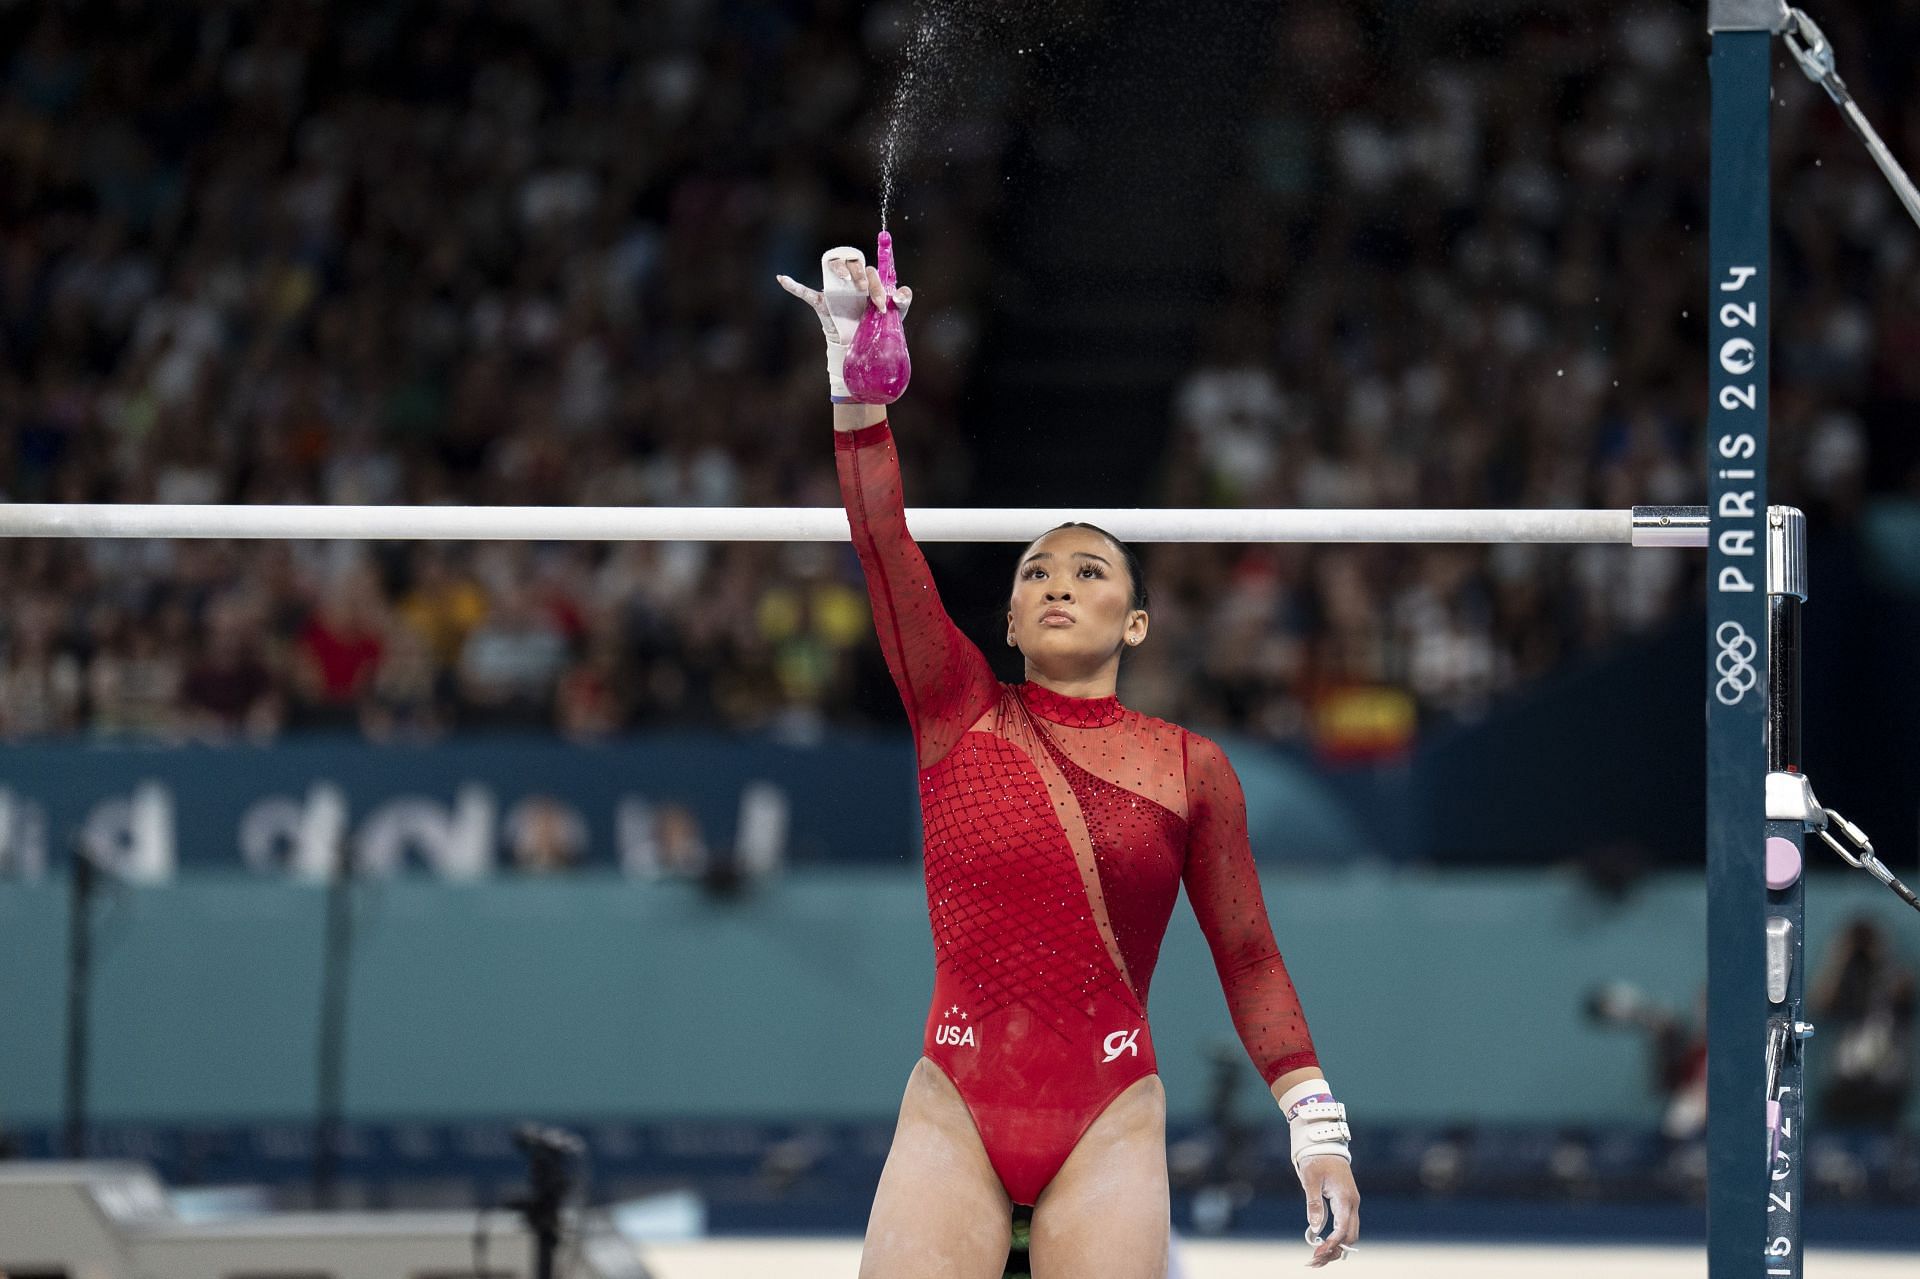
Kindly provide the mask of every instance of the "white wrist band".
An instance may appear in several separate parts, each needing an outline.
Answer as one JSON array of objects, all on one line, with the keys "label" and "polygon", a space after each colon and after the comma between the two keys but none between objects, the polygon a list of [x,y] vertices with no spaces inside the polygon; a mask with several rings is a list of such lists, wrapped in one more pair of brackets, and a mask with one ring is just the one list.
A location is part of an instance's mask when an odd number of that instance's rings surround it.
[{"label": "white wrist band", "polygon": [[1322,1156],[1334,1156],[1351,1162],[1350,1142],[1351,1138],[1344,1106],[1333,1100],[1329,1086],[1323,1078],[1312,1078],[1290,1088],[1280,1097],[1280,1106],[1289,1123],[1292,1161],[1296,1169],[1305,1158]]},{"label": "white wrist band", "polygon": [[[827,334],[827,364],[831,399],[838,404],[852,402],[844,380],[844,365],[851,342],[868,305],[865,258],[861,250],[851,246],[841,246],[827,251],[822,257],[822,295],[826,312],[822,324],[831,326]],[[837,259],[850,263],[850,271],[858,277],[857,281],[840,275],[832,270],[830,263]]]}]

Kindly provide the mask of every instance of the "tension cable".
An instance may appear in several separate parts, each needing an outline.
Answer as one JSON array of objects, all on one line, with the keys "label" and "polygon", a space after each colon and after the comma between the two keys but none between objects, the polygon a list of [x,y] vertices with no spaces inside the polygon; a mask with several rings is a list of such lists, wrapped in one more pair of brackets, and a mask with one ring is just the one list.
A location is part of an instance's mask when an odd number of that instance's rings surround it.
[{"label": "tension cable", "polygon": [[1858,106],[1837,71],[1832,48],[1819,27],[1807,14],[1796,8],[1787,8],[1787,26],[1782,33],[1784,43],[1806,76],[1825,90],[1841,111],[1850,128],[1861,140],[1915,223],[1920,226],[1920,193]]}]

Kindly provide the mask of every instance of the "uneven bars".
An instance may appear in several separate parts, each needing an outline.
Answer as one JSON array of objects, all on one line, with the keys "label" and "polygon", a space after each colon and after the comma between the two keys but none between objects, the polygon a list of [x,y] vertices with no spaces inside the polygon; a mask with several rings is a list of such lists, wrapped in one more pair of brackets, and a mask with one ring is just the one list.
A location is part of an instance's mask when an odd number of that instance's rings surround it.
[{"label": "uneven bars", "polygon": [[[531,507],[74,504],[0,504],[0,537],[550,541],[847,541],[850,537],[845,511],[831,507]],[[1129,542],[1427,543],[1623,543],[1638,546],[1703,547],[1708,543],[1706,507],[1637,507],[1626,510],[1379,510],[919,508],[906,515],[912,535],[925,542],[1024,542],[1069,519],[1097,524]]]}]

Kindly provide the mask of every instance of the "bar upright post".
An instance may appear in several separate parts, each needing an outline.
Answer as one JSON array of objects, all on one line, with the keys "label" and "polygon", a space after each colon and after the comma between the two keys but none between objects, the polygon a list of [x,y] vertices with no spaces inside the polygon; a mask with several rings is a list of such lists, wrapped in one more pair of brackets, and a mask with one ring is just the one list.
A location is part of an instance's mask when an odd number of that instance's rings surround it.
[{"label": "bar upright post", "polygon": [[1770,215],[1769,122],[1773,37],[1787,19],[1781,0],[1709,0],[1711,112],[1709,335],[1709,419],[1705,458],[1710,521],[1706,649],[1707,685],[1708,1251],[1709,1279],[1754,1279],[1767,1221],[1763,1162],[1766,1156],[1765,1091],[1764,879],[1768,605],[1766,592]]}]

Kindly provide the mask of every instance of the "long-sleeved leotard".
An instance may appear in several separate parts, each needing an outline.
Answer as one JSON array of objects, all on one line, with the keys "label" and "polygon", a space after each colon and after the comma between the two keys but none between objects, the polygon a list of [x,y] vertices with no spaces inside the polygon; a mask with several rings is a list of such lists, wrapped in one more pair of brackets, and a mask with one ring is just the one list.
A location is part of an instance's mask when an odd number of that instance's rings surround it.
[{"label": "long-sleeved leotard", "polygon": [[934,999],[926,1027],[925,1054],[949,1077],[968,1106],[991,1161],[1013,1201],[1033,1204],[1101,1109],[1129,1085],[1156,1069],[1145,1011],[1149,981],[1182,882],[1213,954],[1237,1032],[1265,1081],[1317,1061],[1299,1001],[1272,936],[1248,842],[1242,791],[1225,754],[1208,739],[1121,706],[1116,698],[1076,699],[1030,684],[1002,685],[943,609],[924,558],[907,531],[899,469],[885,422],[836,436],[837,469],[856,549],[864,569],[880,644],[907,709],[918,758],[929,910],[936,955]]}]

